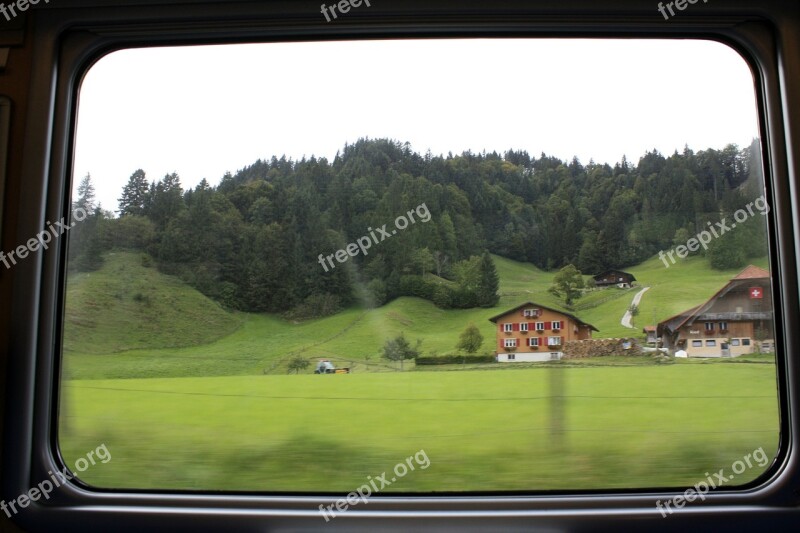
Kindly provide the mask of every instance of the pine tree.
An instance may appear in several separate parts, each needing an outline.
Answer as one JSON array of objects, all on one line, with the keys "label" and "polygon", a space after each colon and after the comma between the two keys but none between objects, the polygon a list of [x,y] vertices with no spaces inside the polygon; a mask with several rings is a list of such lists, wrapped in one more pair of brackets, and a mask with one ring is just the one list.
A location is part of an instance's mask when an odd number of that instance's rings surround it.
[{"label": "pine tree", "polygon": [[94,187],[91,181],[91,177],[88,172],[87,175],[83,178],[78,186],[77,191],[78,199],[72,204],[73,211],[79,208],[84,209],[87,215],[92,213],[94,209],[95,193]]},{"label": "pine tree", "polygon": [[144,215],[149,191],[149,186],[146,178],[145,173],[142,169],[137,169],[130,177],[128,182],[123,189],[122,196],[118,199],[120,216],[129,215]]},{"label": "pine tree", "polygon": [[499,288],[499,277],[492,259],[488,252],[484,252],[479,265],[479,280],[477,292],[478,300],[478,305],[482,307],[493,307],[498,303],[499,297],[497,293]]}]

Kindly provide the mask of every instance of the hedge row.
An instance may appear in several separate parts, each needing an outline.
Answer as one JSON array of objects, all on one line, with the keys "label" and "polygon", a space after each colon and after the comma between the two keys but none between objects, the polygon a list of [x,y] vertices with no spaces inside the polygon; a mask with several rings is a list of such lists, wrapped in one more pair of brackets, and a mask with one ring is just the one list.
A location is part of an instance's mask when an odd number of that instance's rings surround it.
[{"label": "hedge row", "polygon": [[495,357],[491,355],[469,355],[465,356],[457,355],[445,355],[447,356],[427,357],[416,357],[416,365],[434,365],[457,364],[462,364],[495,363]]},{"label": "hedge row", "polygon": [[479,306],[479,300],[477,292],[446,284],[417,275],[402,275],[396,286],[389,287],[391,292],[395,292],[399,295],[414,296],[432,301],[438,307],[444,309],[471,309]]}]

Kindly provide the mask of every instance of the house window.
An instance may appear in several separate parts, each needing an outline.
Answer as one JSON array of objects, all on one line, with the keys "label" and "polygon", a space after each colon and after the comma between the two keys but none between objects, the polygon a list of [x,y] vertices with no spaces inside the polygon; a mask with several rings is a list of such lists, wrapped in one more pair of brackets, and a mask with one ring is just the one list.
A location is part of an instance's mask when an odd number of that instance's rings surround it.
[{"label": "house window", "polygon": [[503,328],[504,332],[512,332],[513,330],[513,324],[509,323],[505,323],[507,324],[503,324]]},{"label": "house window", "polygon": [[527,332],[528,330],[528,323],[524,322],[522,323],[520,323],[520,328],[518,329],[522,332]]},{"label": "house window", "polygon": [[749,338],[745,338],[747,339],[742,339],[742,345],[745,346],[750,346],[751,342]]},{"label": "house window", "polygon": [[544,331],[545,329],[545,323],[543,322],[536,322],[535,327],[537,331]]},{"label": "house window", "polygon": [[510,361],[515,360],[515,354],[508,354],[507,357],[508,360]]},{"label": "house window", "polygon": [[539,339],[537,338],[529,338],[528,341],[528,346],[533,347],[538,347],[539,345]]},{"label": "house window", "polygon": [[738,339],[732,339],[731,342],[731,346],[740,346],[740,340]]},{"label": "house window", "polygon": [[539,312],[538,309],[527,309],[523,311],[523,316],[528,317],[534,317],[538,316]]},{"label": "house window", "polygon": [[548,337],[548,346],[560,346],[561,344],[561,337],[559,336],[550,336],[552,337]]},{"label": "house window", "polygon": [[716,340],[706,340],[706,347],[715,347],[716,345]]},{"label": "house window", "polygon": [[693,340],[692,343],[692,347],[702,347],[702,341],[700,340]]},{"label": "house window", "polygon": [[719,329],[722,331],[727,331],[728,329],[728,323],[726,322],[719,322]]},{"label": "house window", "polygon": [[714,323],[712,322],[706,322],[705,325],[705,330],[708,331],[713,331],[714,329]]},{"label": "house window", "polygon": [[562,329],[562,321],[552,321],[551,324],[553,330],[558,330]]},{"label": "house window", "polygon": [[518,346],[517,345],[517,340],[512,338],[509,338],[504,340],[504,347],[509,348]]}]

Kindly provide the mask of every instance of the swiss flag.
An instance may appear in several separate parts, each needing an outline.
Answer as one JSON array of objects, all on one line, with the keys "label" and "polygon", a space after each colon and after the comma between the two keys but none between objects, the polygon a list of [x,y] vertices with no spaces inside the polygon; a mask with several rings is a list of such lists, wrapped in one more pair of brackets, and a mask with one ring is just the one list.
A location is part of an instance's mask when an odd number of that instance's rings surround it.
[{"label": "swiss flag", "polygon": [[753,287],[749,289],[750,300],[751,299],[763,299],[763,290],[759,287]]}]

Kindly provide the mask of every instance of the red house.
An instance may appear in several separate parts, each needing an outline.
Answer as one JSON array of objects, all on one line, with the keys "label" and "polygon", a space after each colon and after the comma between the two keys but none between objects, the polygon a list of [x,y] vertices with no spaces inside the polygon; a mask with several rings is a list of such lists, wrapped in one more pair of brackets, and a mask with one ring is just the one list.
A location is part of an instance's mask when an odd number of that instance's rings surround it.
[{"label": "red house", "polygon": [[534,362],[560,359],[563,354],[562,349],[565,342],[573,340],[582,340],[591,339],[592,331],[599,331],[595,327],[582,321],[573,315],[531,302],[527,302],[488,320],[497,325],[496,336],[496,358],[498,362],[508,362],[521,361]]}]

